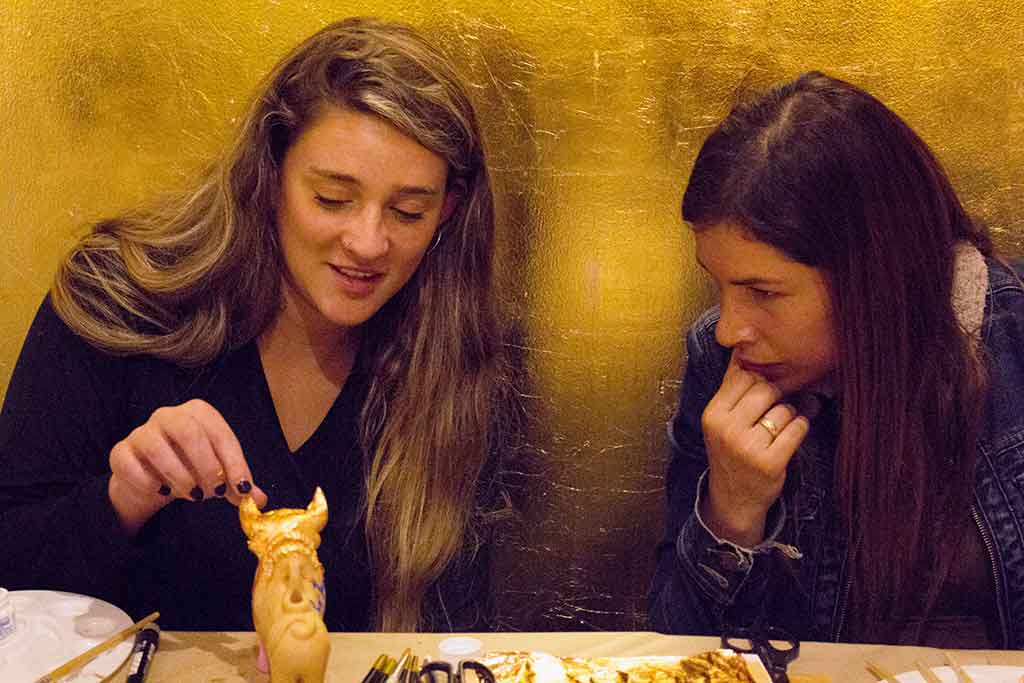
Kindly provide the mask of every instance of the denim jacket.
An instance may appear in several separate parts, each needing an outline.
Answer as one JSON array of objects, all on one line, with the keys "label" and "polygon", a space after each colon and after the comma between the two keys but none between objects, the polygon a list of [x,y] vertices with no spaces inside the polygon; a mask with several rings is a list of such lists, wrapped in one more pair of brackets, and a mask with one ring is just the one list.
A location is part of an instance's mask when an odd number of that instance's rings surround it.
[{"label": "denim jacket", "polygon": [[[803,640],[842,640],[849,589],[846,567],[848,552],[839,532],[831,490],[833,457],[839,430],[833,409],[813,419],[810,432],[791,461],[783,493],[768,514],[765,540],[754,548],[743,548],[715,536],[698,518],[698,495],[704,486],[707,463],[700,416],[722,381],[731,352],[714,342],[719,310],[713,307],[698,319],[688,334],[688,361],[678,410],[668,426],[672,456],[666,481],[668,502],[667,533],[657,550],[658,562],[650,593],[650,625],[660,632],[719,635],[725,626],[758,623],[779,625]],[[981,337],[987,353],[990,384],[978,446],[974,502],[968,513],[978,526],[993,569],[996,597],[1005,648],[1024,649],[1024,288],[1009,268],[990,258]]]}]

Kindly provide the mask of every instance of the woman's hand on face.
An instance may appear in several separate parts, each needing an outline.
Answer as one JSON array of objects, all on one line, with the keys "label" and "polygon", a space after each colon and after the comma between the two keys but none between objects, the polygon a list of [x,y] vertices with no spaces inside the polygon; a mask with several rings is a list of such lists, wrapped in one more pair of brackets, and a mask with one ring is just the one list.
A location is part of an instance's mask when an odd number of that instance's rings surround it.
[{"label": "woman's hand on face", "polygon": [[256,486],[237,439],[230,427],[216,409],[204,401],[193,399],[181,405],[157,409],[148,420],[111,449],[109,458],[112,474],[107,491],[125,531],[133,536],[152,515],[176,498],[198,501],[211,497],[224,497],[237,506],[245,494],[251,495],[260,508],[266,503],[267,498],[264,492]]},{"label": "woman's hand on face", "polygon": [[788,463],[808,433],[810,424],[807,418],[798,414],[793,406],[780,402],[782,395],[778,388],[758,375],[742,370],[734,352],[720,387],[703,412],[702,425],[709,464],[708,496],[704,499],[701,512],[705,521],[717,535],[745,547],[751,547],[763,540],[766,514],[782,492]]}]

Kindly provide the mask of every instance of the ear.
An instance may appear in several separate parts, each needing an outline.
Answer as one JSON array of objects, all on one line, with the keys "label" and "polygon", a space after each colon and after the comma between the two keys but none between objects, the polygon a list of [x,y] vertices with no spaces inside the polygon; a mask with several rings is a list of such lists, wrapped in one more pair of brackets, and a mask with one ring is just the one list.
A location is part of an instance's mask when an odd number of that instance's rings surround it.
[{"label": "ear", "polygon": [[451,217],[461,200],[461,196],[453,190],[446,192],[446,193],[439,221],[439,225],[444,223]]},{"label": "ear", "polygon": [[439,222],[439,225],[445,223],[452,215],[461,202],[465,199],[466,191],[465,182],[458,180],[451,185],[446,191]]}]

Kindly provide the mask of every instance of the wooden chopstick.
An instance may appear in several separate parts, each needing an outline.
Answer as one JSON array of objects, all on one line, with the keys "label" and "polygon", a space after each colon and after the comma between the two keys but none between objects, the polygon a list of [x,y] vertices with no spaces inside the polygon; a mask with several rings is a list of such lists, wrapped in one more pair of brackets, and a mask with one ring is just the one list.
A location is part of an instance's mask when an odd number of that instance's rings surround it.
[{"label": "wooden chopstick", "polygon": [[974,683],[973,679],[960,665],[954,658],[952,654],[948,652],[944,652],[944,657],[946,662],[954,672],[956,674],[958,683]]},{"label": "wooden chopstick", "polygon": [[926,667],[920,660],[915,660],[914,664],[917,670],[921,675],[925,683],[942,683],[941,679],[928,667]]},{"label": "wooden chopstick", "polygon": [[888,683],[899,683],[898,679],[891,673],[867,659],[865,662],[867,668],[875,677]]},{"label": "wooden chopstick", "polygon": [[84,665],[99,655],[112,648],[156,620],[160,616],[158,611],[153,613],[116,634],[85,652],[75,657],[38,679],[33,683],[55,683],[60,679]]}]

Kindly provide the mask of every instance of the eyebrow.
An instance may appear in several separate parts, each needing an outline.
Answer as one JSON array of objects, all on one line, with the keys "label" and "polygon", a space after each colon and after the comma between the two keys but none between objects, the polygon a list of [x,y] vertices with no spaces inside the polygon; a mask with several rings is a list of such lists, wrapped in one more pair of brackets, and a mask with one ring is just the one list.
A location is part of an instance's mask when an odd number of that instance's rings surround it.
[{"label": "eyebrow", "polygon": [[783,280],[769,278],[755,277],[751,277],[747,278],[737,279],[730,280],[730,283],[734,285],[744,286],[759,285],[778,285],[783,284]]},{"label": "eyebrow", "polygon": [[[361,185],[361,182],[354,176],[347,174],[316,167],[312,167],[311,170],[317,176],[336,182],[355,185]],[[425,196],[430,197],[439,195],[440,191],[434,187],[422,186],[408,185],[398,188],[397,193],[401,195]]]},{"label": "eyebrow", "polygon": [[[745,278],[729,279],[729,284],[740,286],[765,285],[779,285],[784,284],[785,280],[779,279],[767,278],[755,276]],[[710,272],[697,256],[696,260],[701,269],[710,275]]]}]

